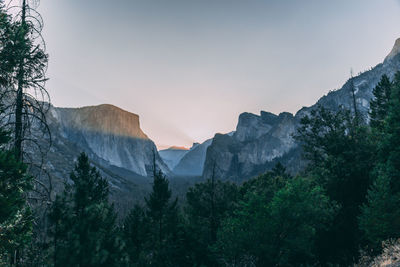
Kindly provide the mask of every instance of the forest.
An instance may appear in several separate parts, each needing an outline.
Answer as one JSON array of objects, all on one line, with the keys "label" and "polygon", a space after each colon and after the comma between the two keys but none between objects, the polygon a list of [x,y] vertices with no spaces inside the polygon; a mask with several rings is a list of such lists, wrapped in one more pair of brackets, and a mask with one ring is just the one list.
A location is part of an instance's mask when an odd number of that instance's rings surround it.
[{"label": "forest", "polygon": [[374,90],[368,118],[361,115],[355,101],[351,110],[343,109],[333,111],[320,106],[302,118],[301,126],[294,138],[300,142],[307,167],[296,175],[289,174],[280,162],[270,171],[241,183],[220,180],[213,175],[206,180],[191,187],[181,201],[172,195],[168,178],[154,165],[152,191],[142,202],[132,206],[128,215],[122,219],[109,199],[110,186],[85,153],[81,154],[74,164],[74,170],[66,177],[63,190],[55,195],[48,192],[50,184],[40,162],[45,161],[42,151],[51,145],[51,133],[46,125],[46,113],[48,109],[48,96],[45,86],[48,57],[40,33],[41,17],[24,2],[17,12],[11,12],[3,4],[0,8],[0,266],[260,266],[380,266],[380,262],[387,261],[400,253],[395,246],[399,246],[400,228],[400,71],[391,79],[384,74]]}]

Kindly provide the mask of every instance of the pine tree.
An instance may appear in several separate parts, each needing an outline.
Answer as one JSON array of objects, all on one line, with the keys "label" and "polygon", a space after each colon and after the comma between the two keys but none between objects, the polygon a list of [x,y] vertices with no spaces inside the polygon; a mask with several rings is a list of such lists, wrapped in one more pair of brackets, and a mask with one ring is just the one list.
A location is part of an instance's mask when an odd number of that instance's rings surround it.
[{"label": "pine tree", "polygon": [[392,84],[390,101],[387,108],[387,115],[383,119],[382,125],[383,129],[380,141],[378,143],[378,150],[377,165],[373,173],[376,178],[374,185],[368,192],[368,203],[363,207],[363,211],[359,218],[360,228],[363,230],[364,236],[369,246],[373,249],[375,253],[379,252],[379,244],[386,239],[400,237],[400,213],[397,208],[400,204],[400,72],[397,72]]},{"label": "pine tree", "polygon": [[0,128],[0,265],[10,264],[12,266],[19,266],[21,259],[21,254],[23,250],[29,242],[32,232],[32,218],[30,209],[27,203],[27,195],[31,187],[32,178],[26,174],[26,166],[15,158],[14,153],[5,148],[10,139],[9,134]]},{"label": "pine tree", "polygon": [[16,61],[15,52],[12,48],[12,28],[11,19],[5,10],[4,5],[0,3],[0,51],[0,87],[6,87],[10,82],[13,71],[13,67]]},{"label": "pine tree", "polygon": [[391,182],[390,178],[384,175],[379,175],[371,188],[368,192],[368,202],[362,208],[362,212],[359,218],[360,229],[362,230],[366,240],[368,249],[374,254],[378,253],[382,249],[381,245],[383,241],[391,238],[395,238],[399,236],[400,228],[400,212],[399,208],[400,202],[400,193],[393,194],[391,187]]},{"label": "pine tree", "polygon": [[222,220],[227,216],[231,214],[236,206],[238,195],[238,190],[235,184],[228,182],[224,182],[215,179],[214,174],[211,178],[202,183],[198,183],[193,187],[189,189],[186,195],[187,204],[185,209],[187,217],[187,230],[192,236],[191,240],[192,244],[188,246],[193,252],[195,262],[200,265],[213,266],[217,265],[216,258],[211,248],[217,240],[217,233],[220,227]]},{"label": "pine tree", "polygon": [[149,225],[149,221],[147,217],[144,208],[136,204],[133,209],[129,212],[128,216],[125,218],[122,231],[126,247],[126,251],[129,257],[130,266],[140,266],[145,265],[146,261],[146,242],[148,241],[150,233]]},{"label": "pine tree", "polygon": [[146,207],[146,215],[149,221],[150,232],[150,236],[148,249],[152,247],[148,252],[151,257],[150,261],[151,265],[160,266],[174,266],[174,258],[178,255],[174,254],[177,252],[179,244],[178,239],[179,231],[178,227],[180,223],[177,204],[177,197],[174,201],[172,198],[168,180],[161,171],[154,171],[152,190],[148,198],[145,198]]},{"label": "pine tree", "polygon": [[51,235],[53,239],[52,246],[53,244],[52,258],[54,266],[120,266],[124,258],[122,252],[123,242],[119,239],[118,230],[116,224],[116,216],[113,206],[108,203],[109,186],[106,180],[100,176],[99,172],[95,168],[91,166],[88,158],[83,152],[79,157],[75,168],[70,177],[72,185],[67,184],[63,194],[57,198],[52,208],[49,218],[52,223]]},{"label": "pine tree", "polygon": [[388,111],[392,84],[387,75],[383,75],[380,81],[374,89],[373,92],[374,98],[370,102],[370,124],[372,128],[378,131],[382,131],[384,126],[384,121],[387,115]]},{"label": "pine tree", "polygon": [[387,117],[385,121],[384,130],[384,137],[379,147],[380,151],[380,155],[381,161],[385,163],[384,170],[385,174],[390,178],[392,183],[391,187],[394,192],[400,192],[400,72],[397,72],[393,81],[393,84]]},{"label": "pine tree", "polygon": [[[3,16],[2,20],[5,24],[0,32],[2,35],[0,39],[1,43],[0,48],[0,71],[1,77],[0,81],[3,85],[1,97],[6,101],[8,108],[6,111],[9,118],[13,125],[14,149],[15,155],[18,160],[23,161],[23,143],[27,143],[30,138],[37,138],[37,136],[31,135],[31,128],[40,124],[45,131],[43,133],[49,136],[49,130],[47,126],[45,114],[47,110],[49,97],[47,92],[44,87],[46,81],[45,72],[47,67],[48,57],[44,50],[45,47],[41,32],[43,25],[42,19],[37,12],[32,9],[27,1],[23,0],[21,4],[20,11],[13,16],[7,15]],[[44,99],[37,99],[36,96],[42,96]],[[41,137],[43,142],[44,136]]]},{"label": "pine tree", "polygon": [[337,202],[341,207],[337,214],[331,228],[318,234],[319,257],[321,262],[328,262],[347,265],[352,263],[358,255],[361,240],[358,225],[358,217],[361,211],[361,205],[366,202],[366,195],[371,182],[370,174],[374,166],[374,148],[370,140],[367,127],[354,121],[356,117],[352,116],[350,112],[342,109],[336,112],[327,110],[322,106],[311,112],[311,116],[307,116],[302,119],[297,138],[303,145],[306,157],[310,162],[308,168],[308,175],[324,188],[330,199]]},{"label": "pine tree", "polygon": [[[335,206],[331,203],[321,187],[314,184],[308,179],[297,177],[287,181],[282,187],[277,187],[269,194],[263,193],[271,190],[266,188],[247,187],[246,196],[232,216],[225,219],[219,232],[216,250],[221,262],[228,266],[310,266],[317,261],[316,256],[317,249],[316,238],[318,231],[327,227],[331,221],[335,211]],[[268,182],[263,184],[267,186]]]}]

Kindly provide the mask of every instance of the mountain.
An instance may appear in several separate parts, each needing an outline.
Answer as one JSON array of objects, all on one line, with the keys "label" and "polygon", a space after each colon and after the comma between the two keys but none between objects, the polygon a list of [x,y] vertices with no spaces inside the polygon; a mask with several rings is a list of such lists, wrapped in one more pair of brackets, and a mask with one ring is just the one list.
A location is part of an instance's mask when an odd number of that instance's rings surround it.
[{"label": "mountain", "polygon": [[211,145],[212,139],[209,139],[204,142],[200,144],[195,142],[190,149],[181,159],[172,171],[174,175],[183,176],[201,176],[203,172],[204,163],[206,158],[206,154],[207,148]]},{"label": "mountain", "polygon": [[250,177],[263,172],[271,167],[274,159],[282,157],[293,150],[297,147],[292,137],[300,121],[290,113],[285,112],[278,115],[263,111],[258,115],[247,113],[240,114],[236,130],[232,135],[217,134],[213,139],[211,145],[207,151],[205,164],[203,174],[204,178],[211,176],[215,163],[215,176],[223,179],[228,179],[236,181],[241,181],[245,177]]},{"label": "mountain", "polygon": [[262,111],[260,115],[248,113],[242,113],[239,118],[236,130],[231,136],[218,134],[215,135],[210,146],[207,150],[203,174],[203,178],[210,177],[215,163],[215,175],[221,179],[240,180],[248,179],[266,171],[275,165],[279,161],[285,165],[289,171],[294,173],[302,169],[305,163],[301,159],[301,150],[292,136],[297,130],[301,118],[309,113],[319,105],[336,112],[341,106],[348,109],[352,109],[352,93],[351,88],[353,83],[355,90],[356,102],[358,111],[368,120],[369,103],[373,96],[373,89],[379,81],[382,75],[386,73],[391,79],[400,68],[400,37],[384,61],[370,70],[348,80],[340,89],[330,92],[318,100],[313,106],[300,109],[295,115],[285,112],[278,115]]},{"label": "mountain", "polygon": [[169,170],[160,157],[158,153],[155,145],[140,128],[139,116],[121,109],[112,105],[105,105],[76,108],[52,108],[50,120],[52,124],[53,131],[64,138],[78,146],[81,150],[106,162],[107,164],[126,169],[142,176],[147,176],[152,172],[153,164],[153,153],[155,157],[157,166],[164,172],[168,174]]},{"label": "mountain", "polygon": [[126,213],[133,203],[140,202],[151,190],[153,166],[153,161],[155,157],[157,168],[168,174],[170,170],[162,160],[154,144],[140,128],[139,116],[111,105],[100,105],[80,108],[59,108],[51,106],[47,119],[52,137],[52,145],[45,158],[44,173],[41,178],[43,183],[52,187],[53,194],[61,191],[65,182],[69,183],[69,174],[73,169],[78,156],[82,151],[88,154],[91,162],[108,181],[110,185],[111,199],[115,204],[120,214]]},{"label": "mountain", "polygon": [[165,163],[169,168],[172,171],[182,158],[189,150],[185,148],[177,147],[170,147],[170,148],[162,150],[159,150],[159,152],[160,156]]}]

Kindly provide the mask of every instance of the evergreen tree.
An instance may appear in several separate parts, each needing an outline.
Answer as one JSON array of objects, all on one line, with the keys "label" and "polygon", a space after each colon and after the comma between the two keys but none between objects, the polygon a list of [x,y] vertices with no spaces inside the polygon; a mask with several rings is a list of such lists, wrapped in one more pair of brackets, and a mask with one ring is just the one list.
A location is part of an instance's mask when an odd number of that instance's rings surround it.
[{"label": "evergreen tree", "polygon": [[[15,65],[16,58],[14,49],[12,49],[12,26],[11,19],[5,10],[4,5],[0,3],[0,60],[0,87],[3,88],[10,83],[11,76],[13,71],[11,67]],[[4,89],[0,90],[3,91]]]},{"label": "evergreen tree", "polygon": [[324,188],[329,198],[340,205],[340,209],[335,218],[331,228],[318,234],[319,259],[323,263],[332,263],[346,265],[351,264],[357,257],[361,240],[358,225],[358,217],[361,211],[361,205],[365,203],[367,191],[371,183],[370,174],[374,166],[374,149],[369,137],[367,126],[353,122],[358,118],[353,117],[349,111],[343,109],[333,112],[319,107],[311,112],[311,116],[307,116],[302,119],[297,138],[302,143],[306,158],[310,161],[308,168],[308,175]]},{"label": "evergreen tree", "polygon": [[9,264],[12,266],[18,266],[22,264],[21,259],[21,253],[28,243],[29,243],[32,231],[32,218],[30,209],[27,203],[27,196],[28,192],[31,188],[31,176],[27,175],[25,165],[16,159],[13,152],[6,149],[8,143],[10,138],[7,132],[0,128],[0,265],[5,266]]},{"label": "evergreen tree", "polygon": [[284,187],[288,181],[293,178],[292,176],[287,173],[285,168],[282,164],[278,162],[271,171],[270,171],[255,178],[249,180],[243,183],[239,190],[240,196],[240,200],[246,201],[248,196],[250,192],[265,195],[266,199],[270,201],[276,192]]},{"label": "evergreen tree", "polygon": [[95,168],[90,165],[88,158],[83,152],[79,157],[74,170],[70,176],[73,185],[67,184],[63,194],[57,198],[53,205],[49,218],[52,223],[51,235],[53,239],[52,246],[52,258],[54,266],[120,266],[124,260],[122,252],[123,244],[118,235],[118,229],[116,225],[116,216],[113,206],[108,203],[109,186],[106,180],[100,176],[99,172]]},{"label": "evergreen tree", "polygon": [[372,254],[376,254],[382,250],[382,242],[387,239],[399,237],[400,229],[400,209],[398,208],[400,204],[400,193],[394,194],[391,189],[390,185],[391,183],[390,178],[384,175],[379,175],[371,188],[368,192],[368,200],[367,204],[363,205],[362,212],[359,219],[360,225],[360,229],[362,230],[367,243],[368,251],[372,252]]},{"label": "evergreen tree", "polygon": [[191,240],[192,244],[188,248],[192,249],[194,258],[193,261],[200,265],[210,266],[214,266],[218,263],[215,261],[216,257],[210,247],[217,241],[217,233],[220,227],[222,220],[227,216],[231,214],[236,206],[238,194],[237,186],[229,182],[224,182],[217,180],[213,177],[205,182],[196,184],[195,186],[189,189],[186,195],[187,204],[185,209],[187,217],[187,230],[192,236]]},{"label": "evergreen tree", "polygon": [[387,115],[388,111],[392,84],[387,75],[383,75],[380,81],[374,89],[373,92],[374,98],[370,102],[370,126],[378,131],[382,131],[384,126],[384,121]]},{"label": "evergreen tree", "polygon": [[150,257],[148,264],[156,266],[177,266],[176,260],[179,256],[177,253],[179,249],[179,240],[180,236],[179,229],[180,221],[177,204],[177,197],[174,201],[171,196],[171,192],[168,180],[161,171],[155,171],[152,190],[148,198],[145,199],[146,207],[146,215],[149,221],[149,226],[150,232],[147,249],[147,252]]},{"label": "evergreen tree", "polygon": [[248,190],[244,199],[240,204],[234,215],[224,220],[222,227],[218,234],[218,239],[216,248],[222,263],[231,266],[299,266],[316,263],[316,234],[319,230],[327,227],[332,218],[335,211],[335,206],[331,204],[321,187],[315,185],[307,179],[297,177],[287,181],[284,185],[270,194],[265,194],[269,189]]},{"label": "evergreen tree", "polygon": [[393,84],[388,113],[387,117],[385,121],[384,136],[381,143],[379,147],[379,154],[381,161],[384,165],[384,172],[391,180],[391,187],[394,192],[400,192],[400,72],[397,72],[393,81]]},{"label": "evergreen tree", "polygon": [[381,250],[379,246],[381,242],[389,238],[396,238],[400,237],[399,231],[400,229],[400,213],[397,208],[400,204],[400,72],[396,72],[391,91],[391,95],[388,107],[385,107],[387,114],[383,119],[382,125],[383,129],[380,141],[378,143],[378,152],[377,165],[373,173],[376,178],[374,185],[368,192],[368,203],[363,206],[363,211],[359,219],[360,225],[368,244],[375,254]]},{"label": "evergreen tree", "polygon": [[142,266],[146,264],[146,253],[145,251],[147,243],[149,239],[150,231],[149,226],[149,222],[145,212],[144,208],[136,204],[124,221],[122,232],[126,246],[126,251],[129,257],[130,266]]},{"label": "evergreen tree", "polygon": [[[32,127],[40,124],[45,131],[45,135],[49,135],[49,130],[47,126],[45,113],[48,107],[49,96],[44,87],[46,82],[45,71],[47,67],[48,57],[44,50],[44,41],[40,34],[42,29],[43,23],[42,19],[35,10],[32,9],[26,0],[23,0],[21,4],[21,10],[12,17],[6,13],[1,5],[0,48],[0,72],[1,96],[0,101],[4,96],[8,107],[6,111],[9,118],[13,125],[14,152],[17,159],[23,161],[23,143],[32,138],[36,140],[37,136],[31,135],[30,131]],[[43,99],[37,99],[37,97],[42,95]],[[43,142],[44,136],[41,136],[42,140]]]}]

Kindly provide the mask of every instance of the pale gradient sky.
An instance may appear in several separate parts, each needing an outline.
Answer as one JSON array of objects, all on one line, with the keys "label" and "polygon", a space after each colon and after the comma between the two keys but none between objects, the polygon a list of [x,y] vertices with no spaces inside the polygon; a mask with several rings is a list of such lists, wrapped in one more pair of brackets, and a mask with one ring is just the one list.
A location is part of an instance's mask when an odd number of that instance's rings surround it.
[{"label": "pale gradient sky", "polygon": [[196,141],[203,141],[218,132],[229,132],[235,129],[239,113],[252,112],[258,114],[262,110],[278,113],[284,111],[295,112],[303,106],[311,105],[330,90],[339,88],[349,76],[351,67],[356,74],[380,63],[389,52],[396,38],[400,37],[400,2],[396,0],[263,0],[140,0],[41,0],[40,11],[45,21],[44,35],[50,56],[48,88],[55,106],[75,107],[105,103],[113,104],[139,115],[142,128],[159,147],[174,145],[189,146]]}]

